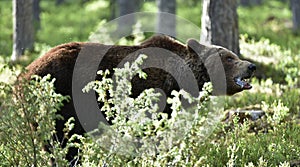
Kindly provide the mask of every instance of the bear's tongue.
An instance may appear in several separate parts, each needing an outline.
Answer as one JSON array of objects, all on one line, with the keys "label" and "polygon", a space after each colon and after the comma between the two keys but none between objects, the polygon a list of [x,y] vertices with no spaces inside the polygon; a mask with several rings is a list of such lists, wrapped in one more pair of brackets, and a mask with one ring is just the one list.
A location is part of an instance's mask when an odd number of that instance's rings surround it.
[{"label": "bear's tongue", "polygon": [[241,87],[243,89],[251,89],[252,87],[249,82],[247,82],[243,79],[241,77],[237,77],[235,80],[235,83]]}]

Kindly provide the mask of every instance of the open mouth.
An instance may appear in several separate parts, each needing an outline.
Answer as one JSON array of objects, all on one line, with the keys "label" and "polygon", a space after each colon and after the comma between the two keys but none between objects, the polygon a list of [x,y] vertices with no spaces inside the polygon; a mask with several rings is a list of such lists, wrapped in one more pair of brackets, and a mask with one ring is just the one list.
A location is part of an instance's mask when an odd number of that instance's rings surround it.
[{"label": "open mouth", "polygon": [[241,87],[241,89],[251,89],[252,87],[250,83],[250,80],[251,76],[244,76],[246,77],[238,76],[240,77],[235,77],[234,80],[237,85]]}]

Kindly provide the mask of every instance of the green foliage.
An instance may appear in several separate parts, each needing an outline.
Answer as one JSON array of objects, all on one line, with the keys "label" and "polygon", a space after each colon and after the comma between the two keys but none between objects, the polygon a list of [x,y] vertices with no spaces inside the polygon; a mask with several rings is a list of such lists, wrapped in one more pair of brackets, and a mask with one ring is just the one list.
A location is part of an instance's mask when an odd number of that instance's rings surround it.
[{"label": "green foliage", "polygon": [[[102,19],[106,19],[110,17],[109,14],[108,1],[104,0],[96,1],[96,0],[87,2],[83,4],[79,0],[75,1],[64,3],[60,5],[55,5],[55,1],[40,1],[41,13],[40,17],[41,19],[41,29],[38,30],[36,34],[36,43],[45,44],[52,46],[58,45],[64,43],[74,41],[86,41],[91,31],[93,31],[97,25]],[[5,0],[0,1],[0,27],[1,31],[0,36],[0,55],[8,57],[11,53],[12,49],[12,2]],[[29,54],[34,56],[38,50],[35,52]]]},{"label": "green foliage", "polygon": [[[108,15],[104,15],[104,13],[110,14],[105,6],[97,6],[96,10],[91,8],[91,6],[88,2],[83,5],[79,3],[69,3],[56,6],[54,1],[41,1],[41,7],[43,11],[41,18],[41,25],[42,29],[38,32],[37,36],[37,40],[41,43],[46,43],[51,46],[54,46],[59,44],[68,42],[73,41],[86,41],[90,32],[92,31],[100,20],[109,17]],[[93,1],[89,3],[95,3]],[[100,16],[100,10],[102,14]]]},{"label": "green foliage", "polygon": [[248,34],[251,38],[258,39],[262,37],[269,38],[271,42],[281,46],[285,49],[291,49],[293,53],[299,53],[300,40],[297,35],[292,33],[292,14],[289,5],[286,1],[269,0],[263,2],[263,5],[259,5],[254,7],[244,7],[240,6],[238,9],[239,23],[239,30],[241,34]]},{"label": "green foliage", "polygon": [[6,56],[10,54],[12,49],[12,9],[12,1],[8,1],[4,0],[5,1],[0,1],[0,31],[1,29],[0,38],[0,56]]},{"label": "green foliage", "polygon": [[[3,82],[0,83],[1,90],[0,95],[1,102],[0,107],[0,154],[0,161],[2,166],[48,166],[50,162],[51,158],[55,158],[54,164],[60,166],[64,166],[68,163],[64,158],[67,148],[62,148],[59,142],[53,139],[55,132],[55,124],[54,119],[58,119],[59,117],[56,112],[62,106],[62,102],[68,98],[54,92],[54,79],[51,81],[49,75],[42,78],[35,76],[29,83],[25,81],[18,81],[18,85],[14,85]],[[46,144],[51,153],[45,151]],[[6,68],[2,68],[2,71],[10,71]],[[11,71],[11,75],[15,75],[15,71]]]}]

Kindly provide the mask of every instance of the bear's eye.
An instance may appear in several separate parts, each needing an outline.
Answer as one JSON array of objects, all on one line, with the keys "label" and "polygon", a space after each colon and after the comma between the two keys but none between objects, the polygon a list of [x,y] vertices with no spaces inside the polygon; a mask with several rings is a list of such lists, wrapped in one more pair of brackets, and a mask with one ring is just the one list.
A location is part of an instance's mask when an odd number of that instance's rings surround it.
[{"label": "bear's eye", "polygon": [[226,58],[228,62],[232,62],[233,60],[233,58],[232,57],[228,57]]}]

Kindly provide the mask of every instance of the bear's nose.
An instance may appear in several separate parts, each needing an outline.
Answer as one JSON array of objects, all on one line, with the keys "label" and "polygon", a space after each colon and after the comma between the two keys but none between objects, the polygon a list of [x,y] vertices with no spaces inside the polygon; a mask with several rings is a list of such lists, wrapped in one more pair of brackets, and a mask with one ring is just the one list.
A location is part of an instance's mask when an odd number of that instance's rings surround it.
[{"label": "bear's nose", "polygon": [[254,64],[250,64],[248,67],[249,70],[251,71],[255,71],[256,69],[256,65]]}]

